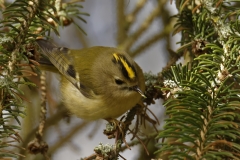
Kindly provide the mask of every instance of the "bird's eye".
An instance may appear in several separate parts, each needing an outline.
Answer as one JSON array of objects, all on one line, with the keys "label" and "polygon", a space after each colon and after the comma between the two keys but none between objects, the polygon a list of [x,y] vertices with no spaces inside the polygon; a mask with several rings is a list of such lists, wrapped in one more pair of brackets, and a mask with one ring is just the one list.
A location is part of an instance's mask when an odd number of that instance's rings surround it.
[{"label": "bird's eye", "polygon": [[119,79],[115,79],[115,83],[119,85],[121,85],[125,82]]}]

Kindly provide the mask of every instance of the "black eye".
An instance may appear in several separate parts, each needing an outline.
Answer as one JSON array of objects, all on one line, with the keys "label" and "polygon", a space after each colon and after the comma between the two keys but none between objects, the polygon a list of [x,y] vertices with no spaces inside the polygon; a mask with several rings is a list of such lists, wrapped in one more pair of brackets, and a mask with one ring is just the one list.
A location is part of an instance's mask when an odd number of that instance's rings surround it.
[{"label": "black eye", "polygon": [[115,83],[119,85],[121,85],[125,82],[119,79],[115,79]]}]

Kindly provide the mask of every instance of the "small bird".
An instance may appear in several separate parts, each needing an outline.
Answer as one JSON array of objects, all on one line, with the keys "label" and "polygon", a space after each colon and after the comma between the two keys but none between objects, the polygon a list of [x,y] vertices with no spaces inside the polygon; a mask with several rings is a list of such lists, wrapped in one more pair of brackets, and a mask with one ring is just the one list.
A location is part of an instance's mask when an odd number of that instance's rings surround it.
[{"label": "small bird", "polygon": [[64,104],[72,113],[81,118],[86,120],[109,119],[117,118],[136,105],[140,101],[141,97],[145,97],[144,93],[145,89],[145,82],[142,70],[132,59],[126,52],[116,48],[108,47],[98,46],[76,50],[70,49],[63,47],[58,47],[49,41],[42,39],[35,40],[36,41],[41,51],[42,55],[50,61],[52,65],[54,65],[61,74],[61,97]]}]

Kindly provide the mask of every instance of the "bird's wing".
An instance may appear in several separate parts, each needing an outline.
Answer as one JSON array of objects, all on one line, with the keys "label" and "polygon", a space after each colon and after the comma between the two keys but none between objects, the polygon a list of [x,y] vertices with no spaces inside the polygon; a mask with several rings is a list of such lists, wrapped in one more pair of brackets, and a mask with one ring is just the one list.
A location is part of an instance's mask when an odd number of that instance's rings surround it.
[{"label": "bird's wing", "polygon": [[70,51],[71,52],[68,48],[62,47],[58,47],[46,40],[41,39],[35,40],[42,51],[42,54],[47,58],[48,58],[51,63],[58,69],[60,73],[66,77],[66,79],[70,81],[74,86],[80,90],[81,85],[80,84],[80,78],[74,67],[73,60],[71,56],[69,56]]}]

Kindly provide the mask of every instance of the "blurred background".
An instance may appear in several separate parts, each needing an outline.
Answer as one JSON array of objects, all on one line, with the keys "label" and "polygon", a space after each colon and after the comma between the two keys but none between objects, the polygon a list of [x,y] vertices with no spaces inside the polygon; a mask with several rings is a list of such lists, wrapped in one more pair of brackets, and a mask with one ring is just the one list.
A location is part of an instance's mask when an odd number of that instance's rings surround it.
[{"label": "blurred background", "polygon": [[[157,75],[166,65],[169,60],[169,49],[175,51],[177,48],[176,42],[180,41],[180,36],[176,35],[172,36],[172,30],[174,23],[174,18],[170,17],[178,13],[175,4],[169,0],[87,0],[80,3],[83,7],[82,12],[86,12],[91,15],[82,17],[88,22],[76,21],[88,35],[85,35],[73,24],[63,28],[59,28],[60,32],[60,38],[52,33],[53,41],[58,45],[73,49],[76,49],[93,46],[106,46],[121,47],[130,44],[127,50],[130,54],[141,67],[144,72],[151,72]],[[72,115],[68,115],[62,108],[59,87],[59,83],[60,77],[56,74],[48,72],[46,78],[47,85],[48,109],[47,118],[51,119],[47,122],[44,134],[44,138],[49,146],[49,152],[52,160],[79,160],[82,158],[90,156],[94,153],[94,149],[100,142],[104,144],[115,144],[114,139],[108,139],[103,133],[107,122],[102,120],[91,122],[86,122]],[[23,120],[23,125],[22,134],[25,146],[31,140],[34,135],[34,128],[36,128],[39,122],[39,108],[37,109],[41,101],[37,98],[27,104],[27,116]],[[126,160],[145,159],[149,159],[154,158],[154,155],[147,156],[140,144],[132,147],[131,150],[127,149],[121,154]],[[155,104],[148,107],[158,118],[161,124],[156,128],[160,129],[164,125],[163,121],[165,117],[164,108],[162,105],[162,100],[158,99]],[[42,155],[31,155],[21,151],[22,154],[27,154],[27,157],[22,159],[33,160],[44,159]],[[147,129],[141,128],[141,132],[147,135],[156,132],[151,126],[147,126]],[[124,34],[124,27],[121,23],[127,20],[131,22],[126,31]],[[29,96],[34,97],[39,97],[39,92],[28,92]],[[126,140],[130,143],[131,134]],[[121,17],[121,11],[125,16]],[[151,145],[154,147],[155,140]],[[120,35],[124,35],[122,39]],[[150,148],[151,144],[147,146]]]}]

